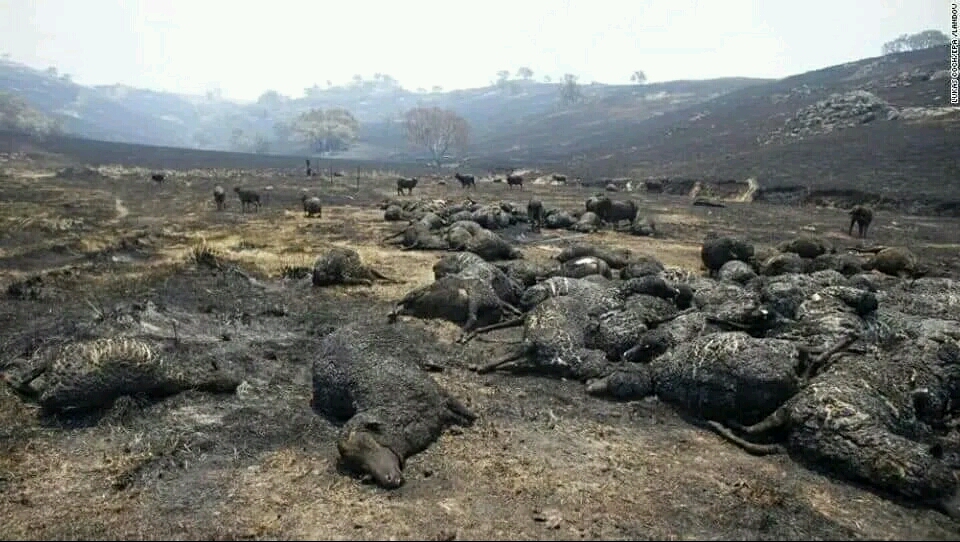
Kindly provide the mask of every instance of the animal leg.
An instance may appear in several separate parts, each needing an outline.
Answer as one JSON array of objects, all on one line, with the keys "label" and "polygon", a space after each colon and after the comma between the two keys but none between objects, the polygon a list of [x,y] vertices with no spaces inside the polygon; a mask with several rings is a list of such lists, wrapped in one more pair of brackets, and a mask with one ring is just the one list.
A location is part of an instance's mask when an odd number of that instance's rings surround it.
[{"label": "animal leg", "polygon": [[457,424],[467,426],[471,425],[479,416],[471,410],[458,399],[448,395],[446,399],[446,405],[448,409],[452,414]]},{"label": "animal leg", "polygon": [[372,285],[372,281],[368,279],[360,278],[349,277],[345,277],[341,282],[345,285],[355,285],[370,286]]},{"label": "animal leg", "polygon": [[471,295],[468,305],[468,317],[462,328],[461,336],[458,340],[458,342],[462,342],[466,335],[476,327],[478,319],[478,304],[475,297]]},{"label": "animal leg", "polygon": [[509,303],[501,300],[501,308],[513,313],[516,317],[524,313],[521,310]]},{"label": "animal leg", "polygon": [[382,243],[386,243],[386,242],[401,236],[407,231],[405,230],[398,232],[391,235],[385,238],[380,242]]},{"label": "animal leg", "polygon": [[823,368],[824,368],[831,358],[838,353],[846,349],[859,339],[856,334],[851,334],[841,339],[831,346],[826,350],[806,364],[806,368],[801,376],[802,380],[807,381],[814,376]]},{"label": "animal leg", "polygon": [[521,359],[525,357],[526,353],[524,349],[520,349],[517,353],[512,354],[506,357],[484,365],[478,366],[473,366],[470,368],[480,374],[484,374],[490,372],[510,363]]},{"label": "animal leg", "polygon": [[726,427],[715,421],[706,421],[706,424],[722,437],[742,448],[749,453],[756,455],[769,455],[786,453],[785,449],[782,445],[776,444],[767,445],[751,443],[735,435]]},{"label": "animal leg", "polygon": [[396,305],[393,311],[388,314],[388,323],[395,323],[397,320],[403,307],[403,303]]},{"label": "animal leg", "polygon": [[751,426],[744,426],[733,420],[729,420],[727,424],[742,433],[749,435],[755,435],[760,434],[785,426],[788,420],[788,405],[783,405],[765,419]]},{"label": "animal leg", "polygon": [[35,399],[39,396],[39,392],[29,385],[49,369],[49,364],[44,364],[30,370],[26,375],[17,381],[13,380],[7,373],[0,374],[0,379],[10,387],[17,394],[30,399]]},{"label": "animal leg", "polygon": [[376,279],[395,284],[399,283],[399,281],[388,277],[384,275],[378,271],[372,268],[368,268],[369,274]]},{"label": "animal leg", "polygon": [[492,331],[502,329],[513,327],[517,327],[523,324],[525,318],[519,317],[514,319],[493,324],[479,328],[464,336],[457,342],[465,343],[470,341],[478,335]]}]

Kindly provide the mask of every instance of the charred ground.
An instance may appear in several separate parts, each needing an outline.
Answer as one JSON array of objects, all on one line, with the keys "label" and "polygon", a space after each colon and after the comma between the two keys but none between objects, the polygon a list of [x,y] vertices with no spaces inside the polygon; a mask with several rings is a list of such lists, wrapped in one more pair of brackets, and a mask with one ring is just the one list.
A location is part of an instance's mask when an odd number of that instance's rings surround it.
[{"label": "charred ground", "polygon": [[[433,281],[432,267],[441,254],[384,247],[379,242],[400,227],[385,221],[377,203],[396,194],[393,174],[364,172],[357,191],[355,178],[305,179],[298,168],[203,170],[168,162],[168,182],[156,186],[145,169],[110,166],[57,178],[56,171],[76,158],[9,156],[1,183],[0,286],[21,285],[0,302],[4,363],[27,354],[49,338],[70,333],[69,322],[92,322],[136,304],[176,313],[195,335],[227,337],[246,346],[225,360],[244,377],[235,395],[213,395],[192,390],[160,401],[120,400],[104,415],[67,420],[44,416],[7,389],[0,390],[0,513],[4,532],[14,538],[415,538],[597,539],[602,538],[957,538],[960,526],[938,512],[908,507],[891,498],[807,470],[784,457],[752,457],[655,401],[617,403],[587,396],[580,384],[529,376],[472,373],[466,367],[502,354],[509,345],[475,341],[466,346],[453,344],[460,331],[451,325],[410,320],[422,330],[408,350],[444,367],[435,378],[481,416],[473,427],[447,433],[406,466],[407,485],[393,492],[376,489],[337,472],[334,428],[310,410],[310,366],[318,339],[340,324],[365,318],[384,318],[406,291]],[[847,216],[842,210],[746,203],[720,208],[690,207],[687,197],[635,195],[642,215],[655,219],[659,234],[655,239],[605,231],[587,237],[602,246],[629,248],[700,273],[700,246],[705,230],[740,234],[761,245],[771,245],[813,228],[842,247],[858,243],[846,236]],[[877,212],[869,242],[909,246],[943,273],[957,277],[958,224],[953,220]],[[319,289],[297,273],[330,246],[355,247],[366,264],[401,282]],[[521,193],[502,184],[482,183],[469,195],[481,202],[507,200],[522,204],[533,194],[548,207],[580,208],[592,189],[530,185]],[[229,193],[226,212],[216,212],[211,192],[217,186],[272,187],[260,212],[241,214],[235,193]],[[526,259],[545,259],[558,252],[569,232],[545,230],[535,235],[520,228],[505,233],[519,236]],[[457,183],[421,182],[412,197],[458,200],[466,196]],[[324,203],[323,219],[304,218],[299,198],[303,187],[318,195]],[[192,343],[171,326],[168,339],[188,354]]]}]

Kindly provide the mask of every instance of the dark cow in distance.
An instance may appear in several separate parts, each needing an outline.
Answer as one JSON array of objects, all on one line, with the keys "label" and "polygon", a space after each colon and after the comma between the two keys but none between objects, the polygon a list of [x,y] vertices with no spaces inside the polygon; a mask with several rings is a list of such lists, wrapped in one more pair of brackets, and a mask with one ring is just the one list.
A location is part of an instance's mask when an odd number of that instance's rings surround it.
[{"label": "dark cow in distance", "polygon": [[476,184],[475,177],[469,174],[462,174],[458,172],[455,174],[455,178],[460,182],[462,187],[465,188],[471,187],[476,188]]},{"label": "dark cow in distance", "polygon": [[418,178],[406,178],[402,177],[397,180],[397,191],[398,195],[402,195],[405,188],[408,194],[412,194],[412,190],[418,183]]},{"label": "dark cow in distance", "polygon": [[645,188],[648,193],[662,193],[664,190],[664,186],[662,182],[658,180],[654,180],[650,181],[645,181],[644,184]]},{"label": "dark cow in distance", "polygon": [[241,212],[245,212],[248,206],[253,206],[258,213],[261,206],[261,197],[259,192],[239,187],[234,187],[234,191],[236,192],[241,203]]},{"label": "dark cow in distance", "polygon": [[864,238],[871,223],[873,218],[873,212],[869,207],[861,205],[857,205],[850,210],[849,215],[851,219],[848,231],[848,235],[852,235],[853,225],[857,225],[859,237]]},{"label": "dark cow in distance", "polygon": [[600,197],[596,202],[596,213],[603,222],[610,223],[615,227],[623,220],[628,220],[631,224],[635,219],[639,209],[633,200],[621,201],[615,201],[607,197]]},{"label": "dark cow in distance", "polygon": [[165,175],[157,173],[158,174],[153,174],[151,175],[151,179],[158,184],[162,184],[163,183],[165,179]]},{"label": "dark cow in distance", "polygon": [[522,191],[523,187],[523,176],[519,175],[512,174],[507,176],[507,183],[510,188],[514,186],[519,186]]}]

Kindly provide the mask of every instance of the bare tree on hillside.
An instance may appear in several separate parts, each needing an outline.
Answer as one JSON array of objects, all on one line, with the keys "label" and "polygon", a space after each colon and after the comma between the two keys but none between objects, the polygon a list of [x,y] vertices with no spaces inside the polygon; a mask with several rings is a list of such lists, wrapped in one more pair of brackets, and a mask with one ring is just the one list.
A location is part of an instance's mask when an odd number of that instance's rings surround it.
[{"label": "bare tree on hillside", "polygon": [[254,145],[253,149],[255,153],[260,154],[265,154],[269,153],[270,149],[270,141],[265,135],[257,133],[254,139]]},{"label": "bare tree on hillside", "polygon": [[560,97],[562,105],[569,105],[581,102],[583,99],[583,94],[579,84],[578,83],[578,76],[569,73],[564,75],[560,90]]},{"label": "bare tree on hillside", "polygon": [[529,67],[520,67],[517,71],[517,76],[521,77],[523,80],[528,81],[531,79],[534,73]]},{"label": "bare tree on hillside", "polygon": [[407,111],[404,116],[406,137],[410,144],[428,150],[436,167],[439,168],[444,158],[448,156],[448,151],[455,150],[461,153],[465,152],[468,141],[470,128],[468,122],[451,110],[437,107],[419,107]]},{"label": "bare tree on hillside", "polygon": [[508,70],[501,70],[496,73],[497,77],[495,85],[500,91],[506,93],[510,91],[511,82],[509,81],[510,73]]},{"label": "bare tree on hillside", "polygon": [[246,137],[244,131],[240,128],[234,128],[231,132],[229,143],[232,150],[241,151],[246,147]]},{"label": "bare tree on hillside", "polygon": [[273,129],[273,133],[276,140],[279,145],[284,146],[288,144],[293,133],[293,130],[290,123],[282,122],[274,122]]},{"label": "bare tree on hillside", "polygon": [[647,78],[643,70],[638,70],[633,72],[630,78],[631,82],[642,85],[646,82]]}]

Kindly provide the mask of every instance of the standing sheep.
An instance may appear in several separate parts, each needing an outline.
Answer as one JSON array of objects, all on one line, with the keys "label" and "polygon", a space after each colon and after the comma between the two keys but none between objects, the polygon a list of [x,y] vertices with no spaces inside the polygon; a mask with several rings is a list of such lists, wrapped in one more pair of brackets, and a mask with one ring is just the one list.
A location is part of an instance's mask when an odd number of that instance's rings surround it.
[{"label": "standing sheep", "polygon": [[322,207],[320,199],[317,197],[311,197],[304,193],[301,198],[306,218],[307,217],[309,218],[316,214],[320,218],[322,218]]},{"label": "standing sheep", "polygon": [[225,201],[226,195],[225,191],[223,187],[218,184],[215,188],[213,193],[216,206],[218,211],[225,209]]},{"label": "standing sheep", "polygon": [[868,206],[857,205],[850,210],[849,215],[851,219],[850,225],[848,229],[848,235],[852,235],[852,230],[855,223],[858,229],[858,233],[861,238],[866,236],[867,230],[873,219],[873,212]]}]

